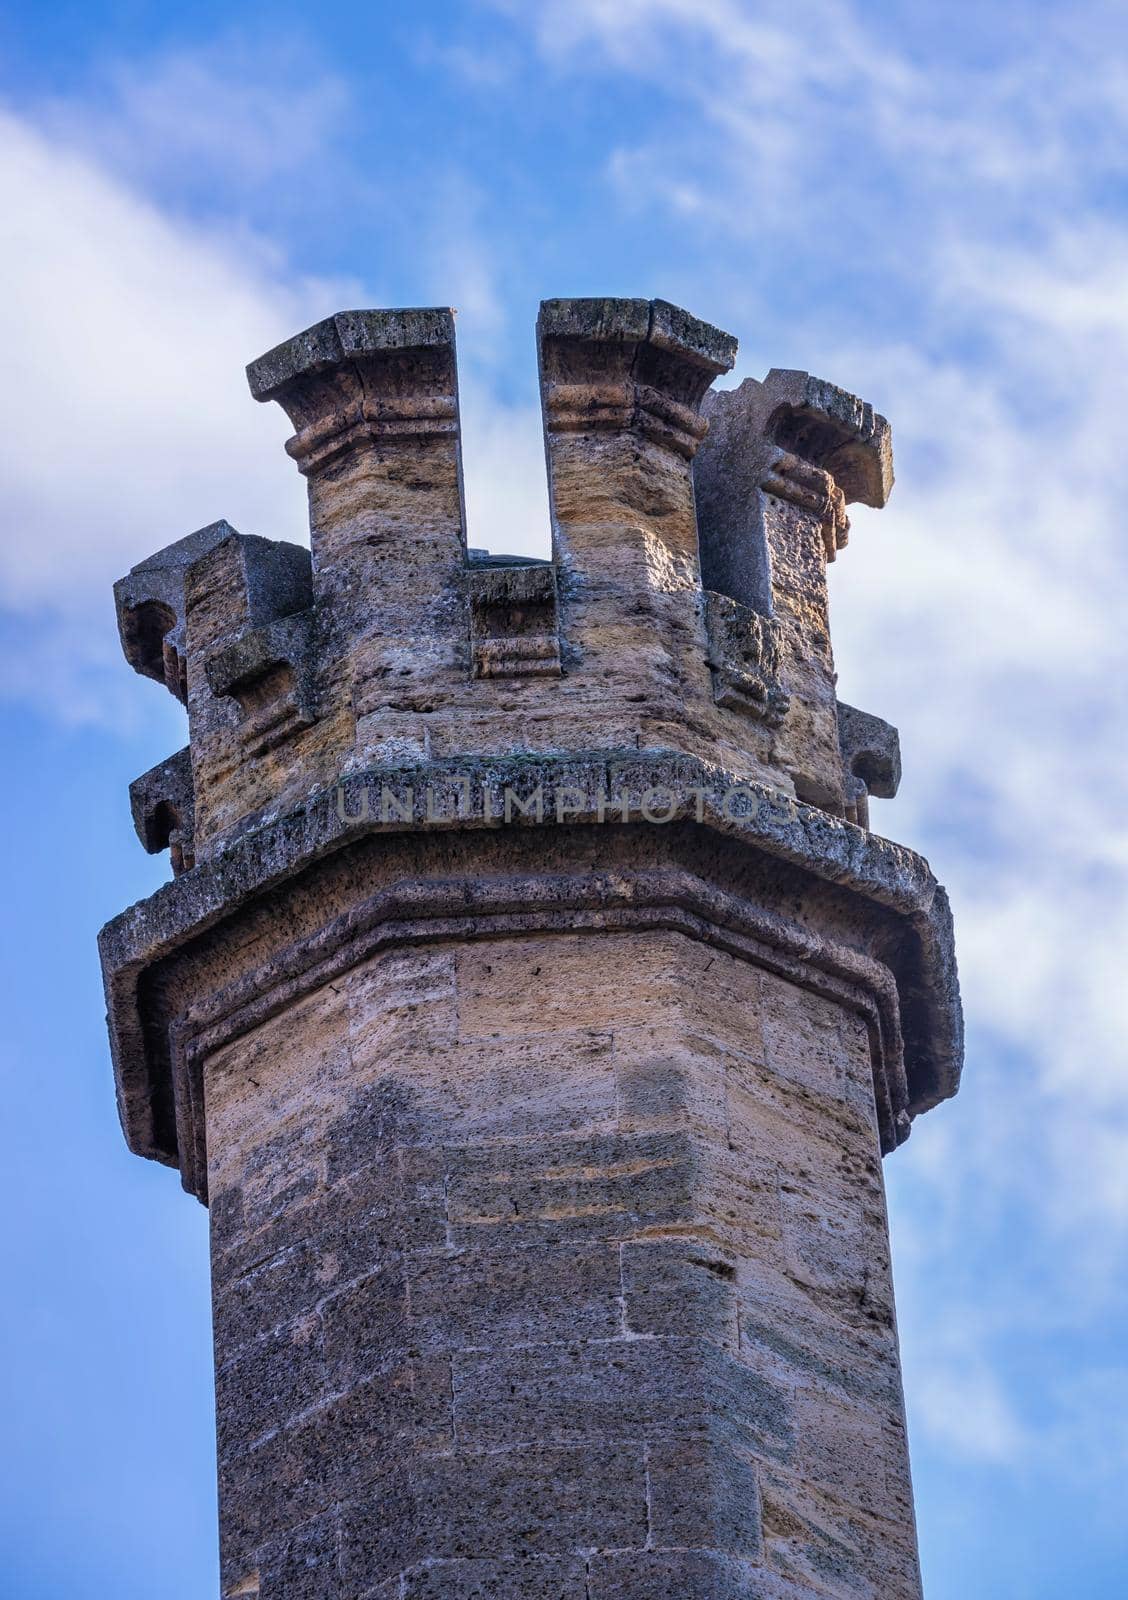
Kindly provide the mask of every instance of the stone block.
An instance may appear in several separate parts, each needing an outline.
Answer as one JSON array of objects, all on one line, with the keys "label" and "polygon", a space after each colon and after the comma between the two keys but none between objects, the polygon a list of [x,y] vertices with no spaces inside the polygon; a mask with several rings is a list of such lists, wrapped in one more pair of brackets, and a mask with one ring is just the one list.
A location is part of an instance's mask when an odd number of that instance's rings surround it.
[{"label": "stone block", "polygon": [[503,1245],[494,1249],[464,1249],[452,1255],[438,1255],[412,1262],[409,1269],[412,1341],[421,1349],[503,1349],[522,1344],[548,1344],[567,1340],[612,1338],[621,1331],[622,1313],[619,1249],[614,1244],[531,1246],[510,1250]]},{"label": "stone block", "polygon": [[703,1338],[732,1351],[739,1345],[737,1275],[734,1255],[703,1240],[649,1238],[621,1245],[623,1310],[626,1330],[631,1336]]},{"label": "stone block", "polygon": [[647,1454],[651,1543],[659,1547],[706,1549],[743,1560],[757,1560],[761,1550],[761,1516],[756,1461],[729,1438],[719,1421],[704,1437],[655,1442]]},{"label": "stone block", "polygon": [[523,1347],[501,1352],[459,1351],[452,1364],[456,1424],[460,1440],[485,1448],[510,1447],[537,1439],[558,1444],[596,1443],[600,1440],[650,1441],[711,1437],[715,1429],[746,1449],[786,1456],[791,1446],[790,1399],[784,1390],[709,1345],[688,1339],[627,1338],[596,1343]]},{"label": "stone block", "polygon": [[511,1249],[529,1244],[619,1238],[643,1226],[661,1226],[691,1221],[695,1215],[698,1156],[691,1138],[683,1133],[624,1135],[601,1134],[595,1137],[502,1143],[451,1151],[448,1199],[452,1241],[460,1245],[499,1248],[505,1240]]},{"label": "stone block", "polygon": [[758,1574],[743,1563],[712,1551],[679,1549],[639,1551],[594,1555],[589,1563],[588,1594],[591,1600],[769,1600],[768,1591],[760,1587]]},{"label": "stone block", "polygon": [[[261,1553],[257,1570],[259,1578],[258,1600],[340,1600],[338,1544],[338,1522],[335,1512],[328,1512],[265,1546]],[[224,1587],[224,1595],[237,1595],[240,1589]]]},{"label": "stone block", "polygon": [[598,1547],[641,1548],[646,1538],[646,1484],[641,1449],[603,1445],[576,1450],[533,1445],[526,1449],[484,1453],[461,1449],[449,1455],[421,1457],[409,1472],[396,1468],[382,1485],[366,1498],[346,1504],[341,1511],[342,1596],[350,1600],[421,1560],[483,1560],[570,1554]]},{"label": "stone block", "polygon": [[442,1561],[409,1570],[388,1594],[396,1600],[587,1600],[585,1585],[585,1560],[581,1557],[534,1557],[505,1560]]}]

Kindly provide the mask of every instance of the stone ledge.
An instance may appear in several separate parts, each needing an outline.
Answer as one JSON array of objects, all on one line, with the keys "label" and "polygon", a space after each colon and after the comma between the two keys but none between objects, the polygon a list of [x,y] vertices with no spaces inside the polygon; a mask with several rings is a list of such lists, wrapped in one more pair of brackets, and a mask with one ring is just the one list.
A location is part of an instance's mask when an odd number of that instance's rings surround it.
[{"label": "stone ledge", "polygon": [[802,371],[772,368],[763,382],[764,393],[774,407],[767,426],[774,440],[809,462],[826,470],[837,482],[848,502],[860,502],[878,509],[886,504],[893,487],[891,430],[888,421],[864,401],[833,384]]},{"label": "stone ledge", "polygon": [[[869,1037],[876,1119],[883,1154],[905,1140],[910,1126],[899,999],[893,976],[884,963],[715,886],[691,870],[670,867],[654,870],[617,866],[614,873],[514,871],[483,874],[478,858],[469,876],[397,880],[374,894],[351,896],[347,910],[260,961],[249,971],[173,1015],[162,1013],[169,1046],[159,1065],[171,1088],[177,1158],[185,1188],[206,1201],[208,1169],[204,1072],[206,1059],[377,955],[400,948],[543,935],[557,936],[674,933],[758,967],[862,1017]],[[490,834],[464,835],[486,843]]]},{"label": "stone ledge", "polygon": [[384,352],[450,346],[454,336],[453,312],[445,308],[402,309],[345,311],[329,317],[280,344],[249,364],[245,370],[253,398],[262,401],[277,398],[280,391],[301,377],[318,376],[347,362],[352,357]]},{"label": "stone ledge", "polygon": [[738,348],[735,337],[663,299],[571,298],[542,301],[537,330],[542,339],[566,339],[597,343],[649,343],[717,375],[732,369]]},{"label": "stone ledge", "polygon": [[[141,997],[145,973],[202,935],[335,852],[373,835],[617,824],[622,814],[608,798],[625,795],[631,820],[648,821],[641,808],[649,795],[668,790],[674,803],[661,806],[663,820],[692,822],[847,893],[864,907],[879,908],[894,924],[882,957],[896,981],[904,1040],[907,1088],[906,1123],[892,1144],[907,1134],[907,1120],[957,1092],[962,1062],[962,1020],[948,898],[921,856],[826,813],[678,754],[610,752],[571,756],[487,759],[372,769],[312,796],[303,808],[271,820],[107,923],[99,937],[121,1121],[132,1150],[175,1166],[179,1161],[174,1137],[159,1125],[158,1106],[171,1104],[167,1063],[156,1049]],[[492,799],[508,790],[517,798],[507,822]],[[544,801],[539,819],[530,804],[538,789]],[[377,804],[387,790],[386,819]]]},{"label": "stone ledge", "polygon": [[129,790],[132,817],[137,835],[146,851],[151,854],[169,848],[174,875],[194,867],[194,789],[190,748],[185,747],[134,780]]}]

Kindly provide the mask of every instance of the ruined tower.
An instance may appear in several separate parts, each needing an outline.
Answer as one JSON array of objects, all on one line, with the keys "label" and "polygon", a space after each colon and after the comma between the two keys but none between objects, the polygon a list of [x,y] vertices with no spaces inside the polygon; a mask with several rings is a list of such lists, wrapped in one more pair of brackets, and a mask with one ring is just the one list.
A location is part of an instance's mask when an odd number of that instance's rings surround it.
[{"label": "ruined tower", "polygon": [[920,1589],[880,1161],[959,1080],[961,1025],[947,901],[922,858],[867,831],[869,795],[891,795],[900,776],[896,731],[836,699],[825,571],[847,538],[846,504],[883,505],[892,483],[889,425],[861,400],[799,371],[708,393],[734,361],[735,340],[661,300],[563,300],[544,303],[537,328],[553,529],[552,561],[517,560],[466,548],[453,316],[445,310],[344,312],[304,332],[249,367],[252,395],[282,404],[297,431],[286,447],[308,484],[313,551],[210,525],[137,566],[116,588],[125,656],[187,705],[189,745],[132,785],[133,818],[146,849],[170,849],[174,880],[107,926],[101,940],[122,1123],[132,1150],[173,1166],[211,1212],[223,1596],[281,1600],[804,1600],[818,1596],[914,1600]]}]

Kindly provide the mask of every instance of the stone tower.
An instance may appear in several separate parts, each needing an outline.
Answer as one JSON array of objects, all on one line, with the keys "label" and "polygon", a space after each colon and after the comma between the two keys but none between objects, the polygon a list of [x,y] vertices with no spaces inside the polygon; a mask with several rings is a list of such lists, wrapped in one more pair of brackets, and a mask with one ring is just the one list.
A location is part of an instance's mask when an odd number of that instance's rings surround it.
[{"label": "stone tower", "polygon": [[174,881],[109,924],[100,937],[121,1116],[131,1149],[172,1166],[211,1212],[223,1596],[276,1600],[809,1600],[914,1600],[920,1589],[880,1161],[959,1080],[961,1025],[947,901],[921,857],[868,832],[868,796],[892,794],[900,771],[896,731],[836,699],[825,570],[847,538],[846,504],[883,505],[892,483],[889,425],[854,396],[794,370],[708,394],[734,361],[735,340],[661,300],[561,300],[542,305],[538,334],[553,534],[551,562],[488,555],[465,544],[453,315],[445,310],[345,312],[306,331],[249,367],[252,395],[284,406],[296,431],[286,447],[308,484],[313,551],[207,526],[135,567],[115,590],[126,659],[187,705],[189,745],[132,784],[133,818],[147,850],[170,849]]}]

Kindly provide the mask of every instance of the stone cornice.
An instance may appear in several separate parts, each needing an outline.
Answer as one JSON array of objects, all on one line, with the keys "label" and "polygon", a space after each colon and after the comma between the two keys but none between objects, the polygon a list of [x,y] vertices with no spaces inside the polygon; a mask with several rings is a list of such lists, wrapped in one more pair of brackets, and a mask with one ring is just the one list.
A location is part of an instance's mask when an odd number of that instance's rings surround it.
[{"label": "stone cornice", "polygon": [[732,367],[737,345],[733,337],[664,301],[606,300],[553,300],[542,303],[538,326],[545,428],[548,434],[634,432],[690,461],[709,428],[699,413],[700,402],[714,378]]},{"label": "stone cornice", "polygon": [[848,541],[850,525],[844,493],[829,472],[778,447],[766,464],[760,486],[766,493],[818,516],[827,562],[833,562],[839,549],[844,548]]},{"label": "stone cornice", "polygon": [[651,385],[623,381],[616,383],[570,383],[546,387],[545,406],[545,424],[548,431],[586,433],[636,429],[645,437],[691,460],[708,429],[708,424],[690,407],[679,403]]},{"label": "stone cornice", "polygon": [[343,312],[327,319],[272,350],[247,367],[248,382],[255,400],[280,402],[297,429],[285,447],[304,475],[315,476],[352,449],[446,436],[457,443],[459,431],[453,313],[441,307],[409,310]]},{"label": "stone cornice", "polygon": [[[883,1143],[889,1149],[906,1135],[910,1118],[956,1092],[962,1058],[962,1023],[947,897],[921,856],[826,813],[677,753],[609,752],[570,755],[463,760],[350,774],[339,786],[313,794],[303,808],[269,820],[108,923],[99,935],[121,1118],[130,1145],[137,1152],[184,1168],[186,1181],[199,1191],[199,1176],[189,1151],[180,1151],[167,1115],[175,1086],[166,1035],[170,1021],[148,1013],[145,976],[198,939],[337,853],[372,837],[621,824],[624,817],[657,827],[666,822],[694,823],[841,895],[878,929],[875,957],[893,977],[905,1065],[884,1069],[891,1097],[883,1117]],[[748,920],[749,908],[722,901],[679,908],[711,927]],[[806,938],[809,963],[820,940],[816,905],[776,942]],[[604,888],[592,880],[591,909],[606,908]],[[517,798],[507,822],[500,799],[507,791]],[[763,928],[744,929],[762,941]],[[583,907],[568,911],[573,924]],[[183,1104],[176,1120],[186,1127]]]},{"label": "stone cornice", "polygon": [[883,1151],[891,1150],[907,1136],[909,1125],[899,1002],[895,983],[887,967],[835,940],[823,938],[684,871],[662,869],[615,874],[613,883],[582,873],[513,873],[485,883],[461,878],[399,884],[369,897],[308,937],[293,942],[246,977],[215,992],[169,1022],[168,1064],[177,1131],[178,1159],[185,1188],[207,1201],[207,1156],[203,1066],[207,1057],[372,956],[401,945],[551,933],[564,934],[673,931],[751,962],[864,1016],[869,1032],[877,1116]]}]

